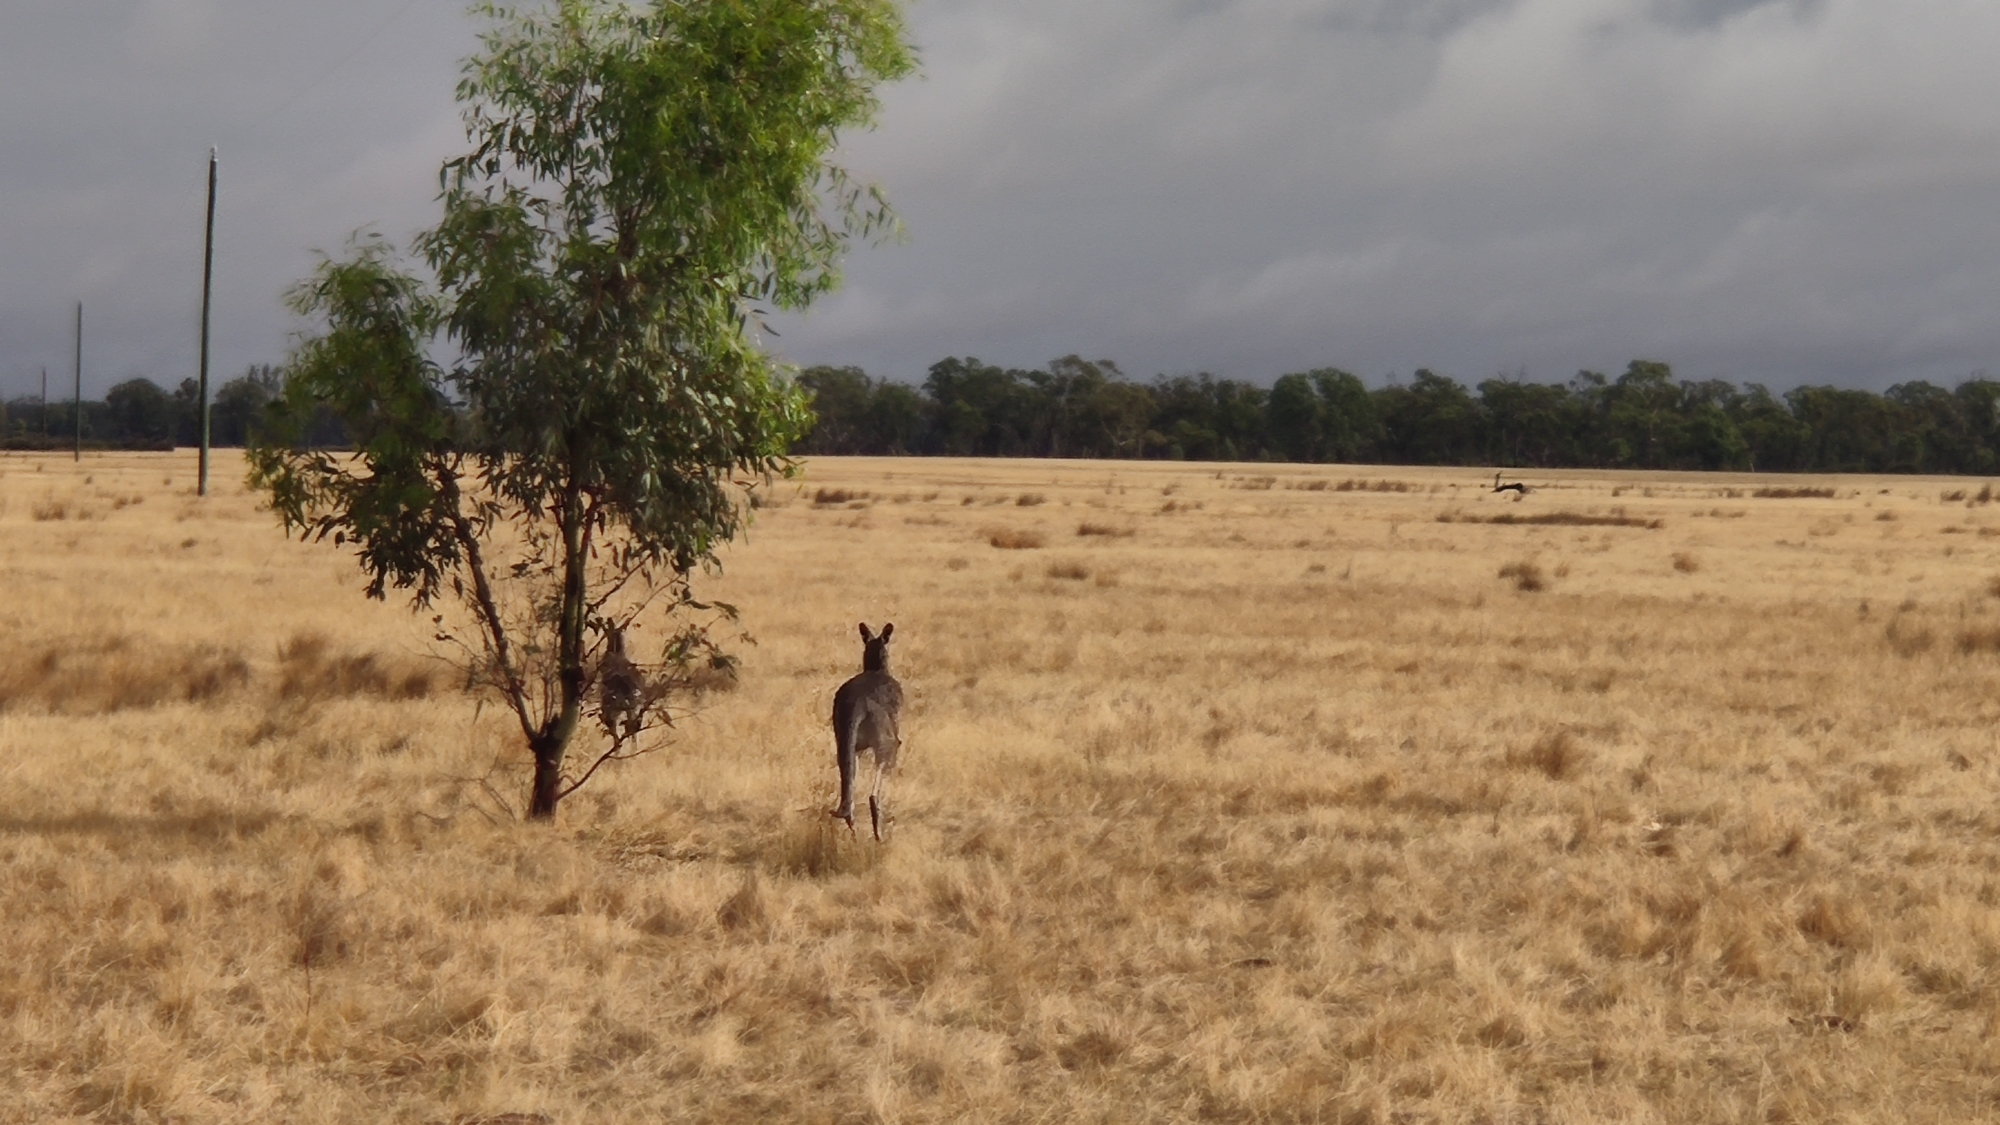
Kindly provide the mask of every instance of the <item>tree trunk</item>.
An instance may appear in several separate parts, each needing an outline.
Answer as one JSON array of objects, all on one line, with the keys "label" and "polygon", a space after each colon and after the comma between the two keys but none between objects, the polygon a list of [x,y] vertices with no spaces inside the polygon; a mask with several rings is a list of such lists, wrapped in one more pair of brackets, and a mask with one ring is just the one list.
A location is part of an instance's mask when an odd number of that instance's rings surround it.
[{"label": "tree trunk", "polygon": [[566,747],[562,742],[547,739],[532,747],[534,755],[534,771],[528,817],[531,821],[540,820],[553,821],[561,795],[561,768]]},{"label": "tree trunk", "polygon": [[553,820],[562,794],[561,768],[567,746],[580,719],[585,683],[583,664],[583,637],[587,608],[587,578],[585,568],[590,544],[581,492],[572,484],[565,496],[560,516],[563,538],[564,582],[558,632],[560,710],[531,742],[535,765],[528,816],[529,820]]}]

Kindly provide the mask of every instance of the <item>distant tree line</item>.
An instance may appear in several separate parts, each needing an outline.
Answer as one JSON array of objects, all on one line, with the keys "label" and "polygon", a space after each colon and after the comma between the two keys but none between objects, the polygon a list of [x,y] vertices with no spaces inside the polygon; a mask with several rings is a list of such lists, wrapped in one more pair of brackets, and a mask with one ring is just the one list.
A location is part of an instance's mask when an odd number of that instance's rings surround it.
[{"label": "distant tree line", "polygon": [[1616,378],[1586,370],[1562,385],[1494,377],[1472,388],[1427,370],[1372,390],[1346,371],[1328,368],[1284,375],[1269,387],[1204,375],[1160,376],[1147,384],[1126,378],[1113,363],[1068,356],[1037,370],[1002,369],[971,358],[948,358],[932,366],[921,387],[871,377],[857,367],[812,367],[800,373],[819,417],[800,452],[835,454],[1114,458],[1658,469],[1977,474],[2000,473],[2000,382],[1975,377],[1950,390],[1921,381],[1898,384],[1884,393],[1808,385],[1778,395],[1759,385],[1677,381],[1667,364],[1635,360]]},{"label": "distant tree line", "polygon": [[[2000,475],[2000,381],[1974,377],[1949,390],[1923,381],[1900,383],[1884,393],[1808,385],[1778,395],[1757,384],[1677,381],[1667,364],[1635,360],[1616,378],[1586,370],[1562,385],[1494,377],[1471,387],[1427,370],[1372,390],[1344,370],[1325,368],[1282,376],[1270,387],[1202,374],[1129,380],[1113,362],[1068,356],[1035,370],[1002,369],[971,358],[948,358],[932,366],[921,387],[870,376],[857,367],[810,367],[799,375],[818,417],[797,453],[1213,460],[1659,469],[1915,473]],[[190,378],[170,393],[148,379],[133,379],[82,405],[84,442],[90,448],[164,449],[198,442],[197,386]],[[244,446],[284,384],[281,370],[259,365],[215,390],[211,441],[221,447]],[[74,403],[23,397],[0,403],[0,448],[67,448],[74,439]],[[347,445],[344,426],[329,414],[310,427],[313,445]]]},{"label": "distant tree line", "polygon": [[[110,387],[103,400],[81,402],[83,442],[87,448],[160,449],[199,444],[199,386],[195,379],[186,379],[171,393],[147,378],[135,378]],[[243,447],[261,424],[266,406],[282,388],[282,376],[277,368],[261,364],[215,388],[211,409],[211,443],[223,447]],[[75,441],[78,404],[71,400],[43,401],[35,395],[0,402],[0,447],[11,449],[68,448]],[[321,435],[329,444],[342,444],[343,437],[336,427]]]}]

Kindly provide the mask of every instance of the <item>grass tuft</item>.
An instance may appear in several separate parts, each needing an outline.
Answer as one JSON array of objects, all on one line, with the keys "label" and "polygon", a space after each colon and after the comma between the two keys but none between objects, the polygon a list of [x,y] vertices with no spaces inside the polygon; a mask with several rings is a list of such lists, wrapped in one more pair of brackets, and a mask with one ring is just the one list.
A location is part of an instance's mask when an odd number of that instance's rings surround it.
[{"label": "grass tuft", "polygon": [[[797,814],[790,819],[780,840],[774,866],[782,874],[817,879],[863,873],[875,868],[884,854],[883,848],[853,832],[843,823],[817,807]],[[860,811],[864,820],[867,811],[864,806]]]},{"label": "grass tuft", "polygon": [[761,933],[768,931],[772,923],[772,913],[768,895],[758,875],[753,870],[745,875],[737,890],[722,902],[716,910],[716,918],[719,925],[726,931]]},{"label": "grass tuft", "polygon": [[1535,770],[1552,780],[1563,780],[1575,777],[1590,760],[1590,753],[1568,729],[1548,733],[1525,749],[1510,752],[1505,759],[1514,768]]},{"label": "grass tuft", "polygon": [[1520,561],[1503,565],[1498,572],[1498,577],[1512,580],[1517,590],[1525,592],[1538,592],[1544,590],[1548,584],[1546,577],[1538,564],[1531,561]]},{"label": "grass tuft", "polygon": [[1962,654],[2000,653],[2000,625],[1980,625],[1966,628],[1960,632],[1957,641],[1957,649]]},{"label": "grass tuft", "polygon": [[325,634],[310,632],[297,634],[280,646],[277,696],[292,703],[363,697],[395,701],[419,700],[431,696],[443,676],[443,668],[434,662],[388,659],[373,653],[335,653]]},{"label": "grass tuft", "polygon": [[1003,529],[988,532],[987,538],[990,545],[994,548],[1008,550],[1019,550],[1038,549],[1045,546],[1045,538],[1040,532],[1025,530]]},{"label": "grass tuft", "polygon": [[1862,905],[1852,897],[1835,892],[1823,892],[1814,895],[1800,912],[1796,922],[1799,932],[1811,940],[1840,949],[1860,949],[1871,943],[1872,932],[1868,914]]},{"label": "grass tuft", "polygon": [[1899,619],[1890,622],[1886,627],[1884,635],[1889,648],[1899,657],[1912,658],[1928,652],[1936,645],[1936,635],[1930,627],[1919,624],[1913,625]]}]

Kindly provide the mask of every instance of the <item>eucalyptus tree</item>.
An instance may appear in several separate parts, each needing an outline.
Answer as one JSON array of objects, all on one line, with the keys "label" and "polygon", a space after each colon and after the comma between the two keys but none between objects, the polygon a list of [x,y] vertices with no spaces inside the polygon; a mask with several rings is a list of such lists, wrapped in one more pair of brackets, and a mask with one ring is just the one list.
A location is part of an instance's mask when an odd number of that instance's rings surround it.
[{"label": "eucalyptus tree", "polygon": [[[786,454],[810,420],[802,393],[756,348],[752,329],[766,307],[800,308],[834,288],[847,243],[885,233],[894,222],[883,199],[832,161],[839,132],[873,123],[879,86],[914,66],[896,0],[563,0],[530,9],[480,5],[487,27],[458,87],[470,150],[441,167],[442,219],[416,240],[416,267],[379,239],[365,238],[293,291],[292,306],[321,326],[299,345],[252,457],[254,478],[291,532],[354,545],[372,597],[404,590],[514,713],[534,762],[527,815],[545,819],[602,764],[646,749],[645,734],[671,722],[675,689],[730,661],[713,634],[735,611],[697,601],[691,580],[745,524],[754,488],[792,469]],[[593,682],[611,637],[650,627],[654,640],[624,642],[642,683],[607,722]],[[329,411],[346,426],[353,454],[313,448],[302,438],[313,418]],[[580,732],[593,742],[587,769],[564,767]]]}]

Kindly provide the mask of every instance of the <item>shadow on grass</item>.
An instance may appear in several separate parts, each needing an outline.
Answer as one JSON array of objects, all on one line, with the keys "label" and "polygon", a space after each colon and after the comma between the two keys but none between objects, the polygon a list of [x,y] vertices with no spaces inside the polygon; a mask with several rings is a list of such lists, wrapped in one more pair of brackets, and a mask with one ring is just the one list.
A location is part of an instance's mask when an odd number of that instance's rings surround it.
[{"label": "shadow on grass", "polygon": [[140,839],[159,842],[216,843],[238,841],[254,837],[288,818],[271,811],[256,810],[248,811],[201,809],[181,814],[138,815],[93,811],[41,816],[0,816],[0,835],[90,835],[112,840]]}]

